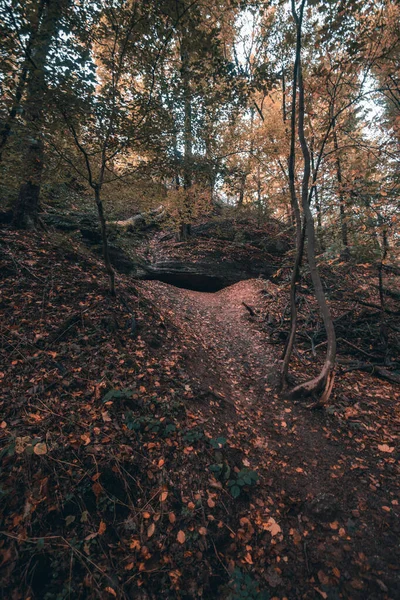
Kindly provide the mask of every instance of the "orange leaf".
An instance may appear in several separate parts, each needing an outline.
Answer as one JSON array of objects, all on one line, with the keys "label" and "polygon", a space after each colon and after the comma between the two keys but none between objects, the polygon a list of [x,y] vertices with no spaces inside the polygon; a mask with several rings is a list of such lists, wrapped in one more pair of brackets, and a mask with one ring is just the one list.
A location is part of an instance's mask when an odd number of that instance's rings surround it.
[{"label": "orange leaf", "polygon": [[148,527],[147,534],[148,538],[149,538],[154,534],[155,530],[155,524],[153,523]]},{"label": "orange leaf", "polygon": [[186,538],[186,537],[185,533],[181,530],[180,530],[177,535],[177,541],[182,544],[185,542]]},{"label": "orange leaf", "polygon": [[263,528],[270,532],[272,536],[274,536],[281,532],[281,529],[277,522],[271,516],[268,521],[265,523],[263,523]]},{"label": "orange leaf", "polygon": [[378,445],[378,449],[383,452],[388,453],[390,453],[394,451],[394,447],[391,447],[386,444],[380,444],[382,445]]},{"label": "orange leaf", "polygon": [[170,512],[168,516],[169,518],[170,523],[172,524],[176,521],[176,517],[174,513],[172,512]]},{"label": "orange leaf", "polygon": [[165,500],[166,500],[168,496],[168,492],[166,491],[165,491],[161,493],[160,498],[160,502],[165,502]]},{"label": "orange leaf", "polygon": [[99,530],[98,531],[99,535],[102,535],[106,530],[106,525],[104,521],[101,521],[99,526]]},{"label": "orange leaf", "polygon": [[36,455],[43,455],[47,453],[47,447],[46,443],[42,442],[44,443],[39,443],[34,446],[33,450]]}]

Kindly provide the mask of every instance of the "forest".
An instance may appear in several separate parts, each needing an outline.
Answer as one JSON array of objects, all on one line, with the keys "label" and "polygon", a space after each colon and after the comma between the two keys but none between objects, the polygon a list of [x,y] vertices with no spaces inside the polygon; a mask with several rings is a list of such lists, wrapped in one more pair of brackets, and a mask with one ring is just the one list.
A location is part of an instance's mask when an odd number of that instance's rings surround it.
[{"label": "forest", "polygon": [[0,600],[136,599],[141,600],[395,600],[400,598],[400,232],[400,4],[393,0],[0,0]]}]

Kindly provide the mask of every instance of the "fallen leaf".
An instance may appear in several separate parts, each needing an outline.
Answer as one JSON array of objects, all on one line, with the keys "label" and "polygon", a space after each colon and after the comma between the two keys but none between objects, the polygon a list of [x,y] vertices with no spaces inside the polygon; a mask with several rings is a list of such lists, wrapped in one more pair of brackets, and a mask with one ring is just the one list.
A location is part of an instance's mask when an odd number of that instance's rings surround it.
[{"label": "fallen leaf", "polygon": [[106,523],[103,521],[101,521],[99,526],[99,530],[98,531],[99,535],[102,535],[106,530]]},{"label": "fallen leaf", "polygon": [[166,500],[168,496],[168,492],[166,491],[165,491],[161,493],[160,498],[160,502],[165,502],[165,500]]},{"label": "fallen leaf", "polygon": [[321,570],[319,570],[317,576],[318,574],[318,578],[321,584],[325,585],[329,585],[330,581],[328,576]]},{"label": "fallen leaf", "polygon": [[266,530],[270,532],[273,537],[279,533],[281,532],[281,528],[275,520],[274,518],[270,517],[268,521],[264,523],[263,524],[263,528]]},{"label": "fallen leaf", "polygon": [[47,454],[47,447],[46,443],[42,442],[44,443],[39,443],[34,446],[33,450],[36,455],[43,455]]},{"label": "fallen leaf", "polygon": [[378,449],[383,452],[388,453],[389,453],[393,452],[395,448],[393,447],[391,447],[386,444],[380,444],[379,446],[378,444]]},{"label": "fallen leaf", "polygon": [[186,537],[185,533],[181,530],[180,530],[177,535],[177,541],[182,544],[185,542],[186,538]]},{"label": "fallen leaf", "polygon": [[155,531],[155,524],[153,523],[151,523],[147,530],[147,534],[148,538],[152,537]]}]

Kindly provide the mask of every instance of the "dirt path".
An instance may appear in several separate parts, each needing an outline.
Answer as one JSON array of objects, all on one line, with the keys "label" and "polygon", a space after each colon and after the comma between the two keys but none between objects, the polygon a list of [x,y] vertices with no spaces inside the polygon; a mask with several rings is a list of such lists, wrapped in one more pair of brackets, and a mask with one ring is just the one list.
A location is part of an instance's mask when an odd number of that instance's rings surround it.
[{"label": "dirt path", "polygon": [[279,550],[287,553],[285,569],[289,576],[315,582],[315,594],[300,596],[307,598],[400,598],[399,557],[397,535],[399,523],[395,513],[398,506],[398,493],[393,464],[382,462],[372,447],[361,442],[356,429],[345,428],[326,412],[311,411],[304,406],[281,398],[274,393],[272,384],[279,366],[279,347],[268,344],[267,337],[249,317],[249,312],[242,303],[257,307],[262,291],[268,288],[268,282],[250,279],[213,294],[194,292],[155,282],[146,285],[152,296],[163,297],[163,309],[182,331],[183,338],[194,340],[193,369],[208,380],[214,389],[228,395],[236,410],[236,418],[228,417],[225,424],[232,444],[244,451],[247,457],[246,463],[261,473],[260,496],[269,501],[276,519],[282,524],[291,543],[287,549]]}]

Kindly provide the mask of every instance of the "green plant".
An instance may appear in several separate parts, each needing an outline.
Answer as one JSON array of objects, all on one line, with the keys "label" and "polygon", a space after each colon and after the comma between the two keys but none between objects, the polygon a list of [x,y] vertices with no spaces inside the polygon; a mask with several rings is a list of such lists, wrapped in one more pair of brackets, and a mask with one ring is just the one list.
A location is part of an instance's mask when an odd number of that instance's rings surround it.
[{"label": "green plant", "polygon": [[235,498],[239,497],[243,488],[247,486],[253,486],[257,483],[258,477],[257,472],[246,468],[239,471],[236,475],[234,479],[230,479],[227,484],[230,489],[231,495]]},{"label": "green plant", "polygon": [[248,574],[236,567],[233,573],[231,581],[229,585],[231,591],[228,597],[228,600],[269,600],[270,596],[268,592],[260,590],[258,582]]},{"label": "green plant", "polygon": [[219,436],[220,437],[210,439],[209,442],[212,447],[216,450],[221,448],[225,445],[227,441],[225,437]]},{"label": "green plant", "polygon": [[120,390],[112,389],[107,392],[102,399],[103,404],[104,403],[111,400],[116,399],[129,399],[133,396],[133,391],[128,389],[124,389]]},{"label": "green plant", "polygon": [[127,411],[125,414],[125,422],[128,429],[133,431],[160,434],[167,436],[174,432],[176,428],[175,424],[152,416],[153,415],[147,415],[135,416],[132,411]]},{"label": "green plant", "polygon": [[194,429],[187,430],[184,434],[182,438],[184,442],[193,443],[201,440],[205,438],[203,430],[202,430],[198,428],[192,428]]}]

